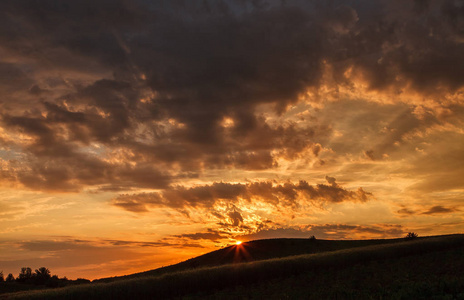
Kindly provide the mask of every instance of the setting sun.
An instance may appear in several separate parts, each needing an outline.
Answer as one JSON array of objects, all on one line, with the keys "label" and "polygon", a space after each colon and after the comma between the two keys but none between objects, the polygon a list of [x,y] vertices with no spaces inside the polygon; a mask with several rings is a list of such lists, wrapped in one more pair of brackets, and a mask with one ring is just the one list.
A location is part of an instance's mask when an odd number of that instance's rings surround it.
[{"label": "setting sun", "polygon": [[464,45],[464,0],[395,1],[373,0],[293,1],[259,0],[152,1],[148,0],[114,1],[0,0],[0,296],[8,274],[15,282],[20,270],[47,268],[61,278],[91,280],[138,273],[182,262],[226,247],[235,262],[251,261],[259,251],[275,251],[252,241],[284,238],[308,240],[311,248],[322,240],[344,240],[401,238],[412,232],[421,236],[464,233]]}]

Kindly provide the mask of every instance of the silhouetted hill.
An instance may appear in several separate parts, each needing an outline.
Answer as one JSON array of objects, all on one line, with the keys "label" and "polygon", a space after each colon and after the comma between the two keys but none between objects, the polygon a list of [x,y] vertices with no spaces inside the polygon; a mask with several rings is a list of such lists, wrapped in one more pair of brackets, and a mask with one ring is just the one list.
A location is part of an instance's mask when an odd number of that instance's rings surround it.
[{"label": "silhouetted hill", "polygon": [[292,238],[282,238],[278,239],[273,239],[257,240],[243,243],[239,245],[233,245],[196,257],[180,263],[152,270],[134,274],[94,280],[94,282],[109,282],[115,280],[132,278],[136,277],[153,276],[174,272],[213,266],[217,266],[234,263],[249,262],[305,254],[311,254],[367,246],[394,243],[405,240],[401,238],[393,239],[352,240],[328,240]]},{"label": "silhouetted hill", "polygon": [[[281,258],[265,259],[244,263],[236,263],[178,271],[166,272],[166,268],[132,275],[120,280],[32,292],[25,292],[1,296],[11,299],[205,299],[464,299],[464,235],[454,235],[409,239],[358,241],[266,240],[245,244],[243,248],[254,249],[247,252],[259,257],[288,254],[306,245],[306,251],[316,251],[311,254],[294,255]],[[207,263],[217,260],[224,262],[235,257],[230,252],[240,249],[241,245],[229,247],[198,257],[196,261]],[[180,268],[190,261],[171,266]],[[278,245],[282,248],[267,248]],[[165,274],[155,275],[161,270]],[[238,257],[249,258],[248,254]]]}]

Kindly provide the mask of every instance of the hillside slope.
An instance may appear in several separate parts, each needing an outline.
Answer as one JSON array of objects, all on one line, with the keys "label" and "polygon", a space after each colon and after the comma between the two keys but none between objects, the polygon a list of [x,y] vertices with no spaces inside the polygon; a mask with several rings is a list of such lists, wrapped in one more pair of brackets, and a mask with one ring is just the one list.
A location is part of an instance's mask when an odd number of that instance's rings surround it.
[{"label": "hillside slope", "polygon": [[94,282],[108,282],[121,279],[125,279],[148,276],[156,276],[168,273],[213,266],[217,266],[234,263],[250,262],[296,255],[311,254],[366,246],[396,243],[405,239],[384,239],[362,240],[320,240],[288,238],[281,238],[279,239],[270,239],[245,242],[238,246],[234,245],[217,250],[188,260],[177,264],[139,273],[128,275],[94,280]]},{"label": "hillside slope", "polygon": [[464,300],[464,247],[458,247],[446,250],[399,257],[393,259],[366,261],[362,263],[347,266],[342,268],[332,267],[319,271],[306,271],[291,277],[281,277],[247,285],[239,285],[219,290],[209,290],[192,293],[181,299],[216,299],[220,300],[235,299],[351,299],[421,299],[425,300],[434,299],[459,299]]},{"label": "hillside slope", "polygon": [[148,276],[105,283],[96,283],[83,286],[17,294],[10,294],[8,299],[166,299],[181,299],[265,298],[273,298],[274,294],[265,295],[273,291],[278,298],[318,298],[365,299],[373,293],[376,298],[423,299],[464,299],[464,235],[450,235],[452,236],[433,237],[380,245],[374,245],[321,253],[292,256],[284,258],[264,260],[250,263],[234,264],[170,273],[159,276]]}]

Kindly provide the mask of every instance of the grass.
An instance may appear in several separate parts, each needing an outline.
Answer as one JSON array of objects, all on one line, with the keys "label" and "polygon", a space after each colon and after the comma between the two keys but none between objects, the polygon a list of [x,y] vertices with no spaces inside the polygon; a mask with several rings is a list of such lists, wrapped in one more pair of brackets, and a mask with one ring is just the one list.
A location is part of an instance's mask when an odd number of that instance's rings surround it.
[{"label": "grass", "polygon": [[[328,268],[322,272],[316,272],[308,271],[296,276],[275,279],[252,285],[242,285],[213,292],[202,292],[182,297],[182,299],[315,299],[464,299],[464,255],[462,247],[446,251],[437,251],[425,254],[403,257],[396,259],[370,261],[365,263],[360,263],[344,268]],[[443,263],[445,261],[454,263],[449,264]]]},{"label": "grass", "polygon": [[353,240],[322,240],[300,239],[269,239],[252,241],[242,243],[240,249],[244,249],[247,251],[236,251],[237,247],[234,245],[205,254],[177,264],[131,275],[107,278],[96,280],[93,282],[110,282],[116,280],[150,276],[158,276],[163,274],[199,268],[217,266],[234,263],[256,261],[305,254],[310,254],[369,246],[401,242],[405,239],[398,239]]},{"label": "grass", "polygon": [[0,285],[0,296],[2,295],[1,294],[18,292],[21,291],[25,291],[43,289],[46,287],[44,286],[40,286],[32,284],[25,284],[14,282],[1,282]]},{"label": "grass", "polygon": [[220,299],[298,298],[321,299],[369,299],[370,295],[375,299],[385,298],[390,299],[432,299],[436,296],[440,299],[460,299],[464,290],[463,282],[464,276],[464,234],[438,237],[420,238],[413,240],[332,251],[286,257],[239,264],[231,264],[170,273],[158,276],[150,276],[50,290],[9,294],[9,299],[195,299],[213,298]]}]

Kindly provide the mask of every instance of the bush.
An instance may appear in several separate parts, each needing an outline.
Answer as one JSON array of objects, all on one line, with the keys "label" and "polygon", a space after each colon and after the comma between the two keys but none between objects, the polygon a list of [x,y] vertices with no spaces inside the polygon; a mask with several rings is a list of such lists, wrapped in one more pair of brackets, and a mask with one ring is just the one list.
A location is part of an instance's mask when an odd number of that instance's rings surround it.
[{"label": "bush", "polygon": [[405,239],[410,240],[414,239],[418,237],[418,234],[414,232],[410,232],[406,235]]}]

